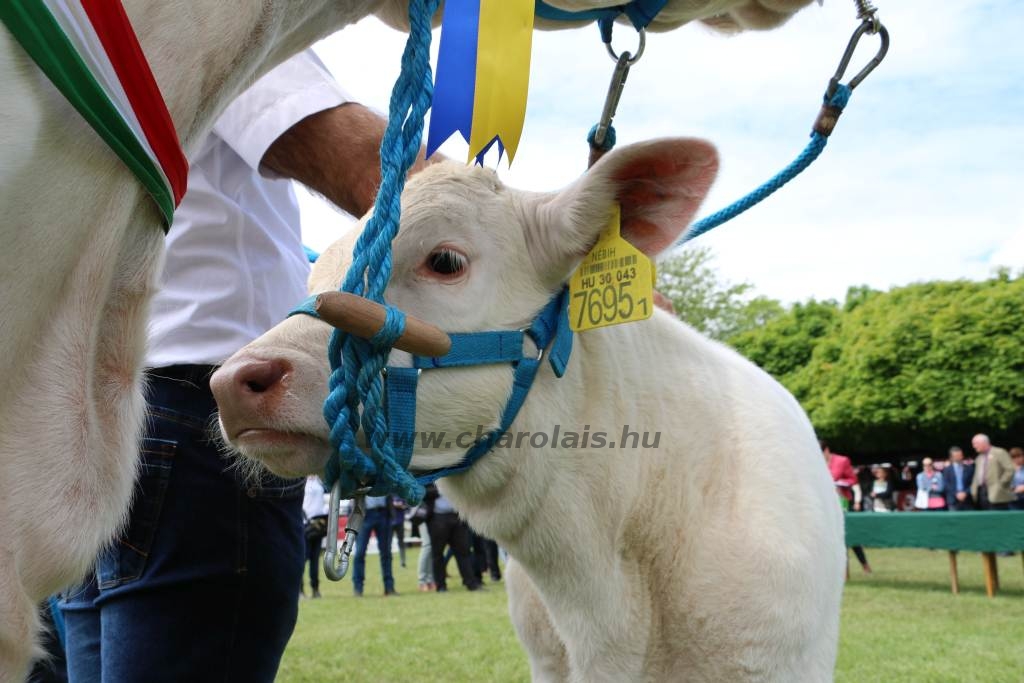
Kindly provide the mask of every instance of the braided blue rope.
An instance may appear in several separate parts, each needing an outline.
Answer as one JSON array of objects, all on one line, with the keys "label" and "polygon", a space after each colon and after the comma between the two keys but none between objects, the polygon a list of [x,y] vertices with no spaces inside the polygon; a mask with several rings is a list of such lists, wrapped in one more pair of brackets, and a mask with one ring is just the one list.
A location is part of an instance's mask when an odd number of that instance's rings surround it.
[{"label": "braided blue rope", "polygon": [[[328,347],[330,366],[329,395],[324,405],[324,416],[331,428],[330,439],[337,454],[325,465],[325,482],[329,488],[340,480],[343,497],[350,497],[363,486],[372,485],[372,495],[395,495],[414,504],[422,498],[423,488],[406,470],[407,463],[398,463],[389,434],[386,414],[382,407],[383,385],[381,374],[394,341],[404,332],[404,314],[388,305],[385,325],[371,340],[364,340],[335,329]],[[389,118],[381,148],[382,177],[372,216],[355,244],[352,263],[341,289],[381,303],[392,269],[391,243],[399,228],[401,196],[407,171],[415,161],[421,146],[424,117],[430,106],[433,88],[430,64],[431,20],[440,0],[410,0],[410,33],[402,59],[401,73],[393,89],[389,106]],[[365,451],[358,446],[356,436],[361,427],[369,449]]]},{"label": "braided blue rope", "polygon": [[[811,140],[801,154],[787,167],[757,189],[723,209],[691,225],[681,238],[677,241],[675,246],[681,245],[734,218],[765,199],[802,172],[821,154],[827,143],[828,137],[816,131],[811,134]],[[839,84],[834,94],[826,101],[841,112],[848,102],[852,91],[848,86]]]}]

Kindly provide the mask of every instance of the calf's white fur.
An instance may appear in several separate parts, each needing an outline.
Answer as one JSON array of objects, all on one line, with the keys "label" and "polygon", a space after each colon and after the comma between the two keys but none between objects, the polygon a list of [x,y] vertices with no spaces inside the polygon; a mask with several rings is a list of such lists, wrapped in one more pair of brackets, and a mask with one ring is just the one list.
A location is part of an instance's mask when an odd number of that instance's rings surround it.
[{"label": "calf's white fur", "polygon": [[[442,480],[439,485],[474,528],[505,546],[519,566],[509,571],[510,611],[530,659],[535,681],[830,681],[835,660],[844,559],[842,518],[810,424],[796,401],[769,376],[730,350],[659,311],[648,321],[578,333],[567,373],[560,380],[544,365],[511,432],[600,431],[617,441],[623,429],[661,434],[657,448],[533,448],[525,438],[516,448],[497,448],[466,474]],[[604,226],[614,201],[621,205],[623,236],[651,255],[670,245],[689,221],[713,180],[718,161],[710,144],[690,139],[665,139],[613,150],[572,186],[556,194],[525,193],[505,187],[491,171],[454,165],[435,165],[411,180],[404,195],[402,227],[394,243],[394,273],[385,298],[406,311],[451,331],[521,329],[561,286]],[[265,462],[278,473],[296,475],[319,470],[330,452],[320,406],[326,394],[328,325],[295,315],[237,353],[214,376],[224,434],[244,456]],[[423,372],[418,393],[417,430],[451,435],[495,427],[511,388],[512,371],[507,365]],[[336,289],[348,264],[351,237],[334,244],[313,268],[311,291]],[[462,451],[416,448],[413,469],[440,467],[460,461]],[[444,250],[457,253],[466,266],[456,274],[438,273],[430,256]],[[267,382],[268,362],[280,370]]]}]

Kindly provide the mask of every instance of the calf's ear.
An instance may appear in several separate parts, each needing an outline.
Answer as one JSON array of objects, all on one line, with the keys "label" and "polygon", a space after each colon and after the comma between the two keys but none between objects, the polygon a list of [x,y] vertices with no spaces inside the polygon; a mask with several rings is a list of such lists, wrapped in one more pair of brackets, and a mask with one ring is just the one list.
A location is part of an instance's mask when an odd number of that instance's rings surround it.
[{"label": "calf's ear", "polygon": [[606,154],[578,180],[560,192],[540,198],[527,231],[527,241],[544,274],[564,278],[590,249],[606,226],[614,204],[621,206],[621,234],[628,241],[649,256],[653,256],[672,245],[688,226],[707,193],[717,173],[718,160],[715,148],[706,141],[689,138],[657,139],[622,147]]}]

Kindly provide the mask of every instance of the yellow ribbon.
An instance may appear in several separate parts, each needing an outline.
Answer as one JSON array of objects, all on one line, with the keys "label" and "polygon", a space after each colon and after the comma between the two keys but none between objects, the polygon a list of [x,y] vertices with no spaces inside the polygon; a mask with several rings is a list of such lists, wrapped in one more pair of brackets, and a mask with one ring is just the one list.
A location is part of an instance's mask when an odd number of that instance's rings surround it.
[{"label": "yellow ribbon", "polygon": [[470,161],[498,136],[507,152],[511,163],[520,140],[525,114],[529,79],[535,0],[481,0],[474,103],[469,152]]}]

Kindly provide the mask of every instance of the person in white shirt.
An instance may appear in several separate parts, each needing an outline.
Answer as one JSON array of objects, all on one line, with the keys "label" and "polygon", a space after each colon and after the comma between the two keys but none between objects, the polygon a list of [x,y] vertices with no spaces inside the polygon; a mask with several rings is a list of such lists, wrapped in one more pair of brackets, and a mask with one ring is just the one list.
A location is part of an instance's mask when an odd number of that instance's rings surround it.
[{"label": "person in white shirt", "polygon": [[71,682],[272,681],[296,620],[303,559],[302,508],[304,480],[282,480],[267,474],[247,476],[222,455],[212,433],[216,407],[207,381],[218,364],[278,322],[306,295],[307,260],[301,242],[298,208],[289,178],[303,182],[348,212],[359,216],[371,207],[379,178],[379,148],[385,125],[383,118],[350,100],[310,51],[296,56],[267,74],[228,107],[196,154],[189,175],[189,188],[168,234],[166,263],[152,307],[148,357],[148,418],[134,500],[126,528],[114,544],[97,558],[94,577],[68,594],[62,604],[67,626],[68,668]]}]

